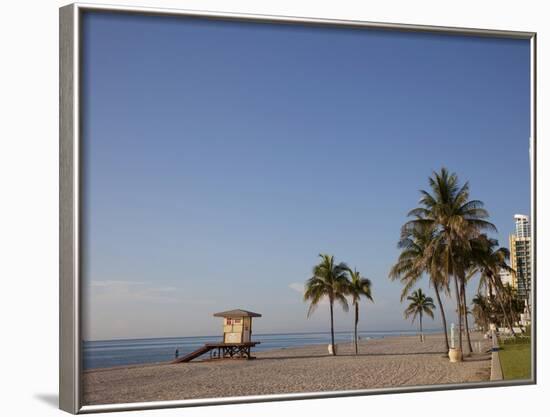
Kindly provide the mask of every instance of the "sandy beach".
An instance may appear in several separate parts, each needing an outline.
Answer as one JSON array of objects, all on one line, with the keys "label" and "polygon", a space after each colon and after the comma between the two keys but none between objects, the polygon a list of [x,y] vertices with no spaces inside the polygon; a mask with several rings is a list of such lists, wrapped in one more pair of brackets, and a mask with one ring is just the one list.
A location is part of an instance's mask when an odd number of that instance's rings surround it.
[{"label": "sandy beach", "polygon": [[452,364],[445,356],[443,335],[427,335],[424,343],[420,343],[418,336],[389,337],[360,342],[359,355],[354,355],[351,343],[338,345],[338,357],[328,356],[326,345],[315,345],[253,353],[256,360],[236,360],[196,361],[178,364],[156,364],[85,371],[83,377],[84,403],[88,405],[138,402],[143,401],[174,400],[274,394],[383,388],[417,385],[424,385],[488,381],[490,374],[490,355],[483,352],[490,348],[490,343],[474,332],[472,339],[475,352],[480,341],[481,353],[474,353],[461,364]]}]

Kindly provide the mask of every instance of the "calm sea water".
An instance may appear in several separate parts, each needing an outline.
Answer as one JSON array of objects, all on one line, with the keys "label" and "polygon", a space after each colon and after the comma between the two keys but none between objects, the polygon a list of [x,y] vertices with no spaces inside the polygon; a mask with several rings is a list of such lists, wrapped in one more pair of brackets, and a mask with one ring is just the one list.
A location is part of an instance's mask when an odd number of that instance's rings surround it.
[{"label": "calm sea water", "polygon": [[[103,368],[126,365],[142,364],[169,361],[174,359],[176,349],[178,349],[180,357],[199,348],[206,343],[221,342],[221,336],[161,338],[98,341],[83,341],[83,369]],[[256,351],[261,351],[282,348],[286,348],[317,344],[328,344],[330,340],[330,332],[314,333],[262,334],[253,334],[253,340],[262,342],[253,349]],[[414,331],[389,331],[384,332],[359,332],[360,339],[365,340],[400,335],[411,335],[417,333]],[[335,339],[337,343],[351,343],[354,335],[350,332],[335,332]],[[439,332],[439,330],[428,330],[424,333]]]}]

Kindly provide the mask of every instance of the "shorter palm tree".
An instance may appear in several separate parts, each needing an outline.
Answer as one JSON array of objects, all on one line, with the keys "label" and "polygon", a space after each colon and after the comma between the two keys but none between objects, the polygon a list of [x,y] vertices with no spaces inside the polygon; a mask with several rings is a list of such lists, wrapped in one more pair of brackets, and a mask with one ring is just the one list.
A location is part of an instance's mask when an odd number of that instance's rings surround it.
[{"label": "shorter palm tree", "polygon": [[348,267],[345,263],[335,264],[334,256],[324,254],[320,254],[321,262],[313,267],[313,276],[306,281],[304,297],[304,301],[310,301],[310,306],[308,310],[307,317],[309,318],[322,299],[328,298],[330,310],[331,340],[333,355],[336,355],[334,336],[334,326],[333,309],[335,301],[341,304],[343,310],[347,312],[349,308],[345,295],[347,291],[349,282],[347,276]]},{"label": "shorter palm tree", "polygon": [[412,293],[412,295],[407,297],[407,300],[411,301],[404,313],[405,318],[408,318],[412,316],[413,323],[417,316],[419,317],[420,333],[420,339],[422,343],[424,340],[422,322],[423,324],[423,315],[424,313],[433,319],[434,317],[433,310],[436,308],[431,297],[427,297],[425,293],[423,293],[422,289],[418,289]]},{"label": "shorter palm tree", "polygon": [[347,293],[351,298],[355,311],[354,334],[355,354],[358,355],[358,339],[357,332],[359,317],[359,303],[362,296],[373,302],[371,289],[372,283],[368,278],[361,277],[360,273],[356,270],[352,270],[348,268],[349,277],[350,279],[348,284]]},{"label": "shorter palm tree", "polygon": [[491,313],[491,306],[489,301],[488,303],[488,297],[485,297],[480,294],[477,294],[472,301],[473,306],[472,311],[474,318],[475,323],[485,331],[489,330],[489,325],[491,321],[492,314]]},{"label": "shorter palm tree", "polygon": [[506,262],[510,255],[508,249],[498,246],[498,240],[489,238],[485,234],[481,234],[475,239],[471,240],[473,262],[480,273],[480,287],[485,284],[489,289],[489,293],[491,300],[493,294],[501,309],[504,320],[512,335],[515,335],[512,321],[511,312],[506,308],[505,291],[503,283],[498,277],[499,271],[503,270],[511,272],[515,271]]},{"label": "shorter palm tree", "polygon": [[520,315],[525,311],[525,305],[523,301],[518,297],[518,293],[517,289],[513,287],[508,283],[502,286],[503,299],[508,307],[509,314],[511,317],[511,321],[515,324],[520,324]]},{"label": "shorter palm tree", "polygon": [[449,343],[447,331],[447,323],[440,292],[450,295],[450,291],[447,278],[444,272],[443,257],[440,252],[442,248],[434,247],[434,229],[421,224],[402,228],[402,237],[398,245],[401,250],[398,260],[392,267],[389,274],[390,279],[394,280],[399,279],[404,286],[401,295],[401,302],[405,299],[417,283],[422,278],[423,273],[427,273],[429,278],[429,283],[434,289],[440,312],[444,331],[446,350],[449,351]]}]

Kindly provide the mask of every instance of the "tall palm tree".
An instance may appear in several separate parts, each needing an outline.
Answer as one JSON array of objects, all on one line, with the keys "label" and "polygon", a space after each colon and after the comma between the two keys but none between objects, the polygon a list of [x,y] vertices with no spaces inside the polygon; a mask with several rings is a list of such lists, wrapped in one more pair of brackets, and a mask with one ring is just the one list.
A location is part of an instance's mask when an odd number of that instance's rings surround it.
[{"label": "tall palm tree", "polygon": [[359,319],[359,303],[362,296],[373,302],[372,292],[371,290],[372,284],[370,280],[361,276],[357,270],[352,270],[348,268],[349,278],[347,293],[351,298],[352,304],[354,307],[355,312],[354,329],[354,336],[355,354],[358,354],[358,342],[357,331]]},{"label": "tall palm tree", "polygon": [[468,280],[466,273],[461,281],[460,287],[461,301],[462,312],[464,319],[464,328],[467,340],[468,347],[470,354],[473,350],[470,335],[468,319],[468,315],[470,314],[470,309],[469,311],[466,296],[466,284]]},{"label": "tall palm tree", "polygon": [[320,254],[321,262],[313,267],[313,276],[306,281],[304,297],[304,301],[310,301],[307,317],[309,318],[316,308],[322,299],[327,298],[329,302],[330,310],[331,339],[333,355],[336,355],[334,336],[334,320],[333,316],[334,302],[338,302],[347,313],[349,309],[345,296],[348,285],[347,272],[349,268],[345,263],[335,264],[334,256],[325,254]]},{"label": "tall palm tree", "polygon": [[396,263],[391,269],[389,275],[390,279],[394,280],[399,279],[404,285],[401,295],[401,301],[403,301],[420,278],[421,278],[424,272],[428,274],[431,286],[433,286],[441,315],[445,338],[446,350],[449,351],[449,345],[446,318],[440,294],[440,291],[450,294],[449,286],[442,271],[441,259],[432,246],[432,242],[434,238],[434,229],[429,226],[420,224],[415,227],[409,227],[402,231],[402,237],[398,245],[402,250]]},{"label": "tall palm tree", "polygon": [[[458,315],[459,328],[462,329],[463,316],[462,311],[463,298],[461,290],[465,285],[465,272],[470,255],[470,240],[484,230],[496,231],[496,227],[487,220],[488,212],[484,209],[482,201],[469,199],[470,193],[468,182],[460,185],[457,175],[449,172],[445,167],[438,172],[434,172],[429,179],[430,191],[421,190],[421,197],[418,208],[412,209],[408,215],[415,218],[404,225],[404,229],[416,225],[431,226],[434,230],[434,238],[431,245],[436,248],[441,259],[441,266],[447,282],[453,277]],[[459,345],[462,352],[462,332],[459,332]]]},{"label": "tall palm tree", "polygon": [[407,297],[407,300],[412,301],[406,309],[404,313],[405,318],[412,316],[413,323],[415,319],[419,315],[420,337],[421,342],[425,341],[424,340],[423,333],[422,321],[424,313],[433,319],[434,318],[433,309],[436,309],[432,298],[426,296],[420,288],[412,293],[412,295]]}]

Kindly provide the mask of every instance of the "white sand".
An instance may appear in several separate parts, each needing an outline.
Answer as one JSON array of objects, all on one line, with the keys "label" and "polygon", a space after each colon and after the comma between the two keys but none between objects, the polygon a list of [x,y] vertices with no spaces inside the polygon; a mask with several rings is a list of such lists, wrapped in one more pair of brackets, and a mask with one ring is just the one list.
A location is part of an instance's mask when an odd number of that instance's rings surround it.
[{"label": "white sand", "polygon": [[[490,373],[490,355],[475,353],[461,363],[451,363],[445,356],[443,335],[427,335],[424,344],[416,336],[392,337],[361,342],[358,356],[354,355],[351,343],[338,345],[338,357],[328,356],[327,345],[315,345],[253,353],[258,358],[254,360],[240,360],[196,361],[178,364],[159,364],[84,371],[83,382],[85,404],[104,404],[220,397],[382,388],[416,385],[424,385],[488,381]],[[474,345],[481,341],[483,353],[491,345],[478,334],[472,334]]]}]

